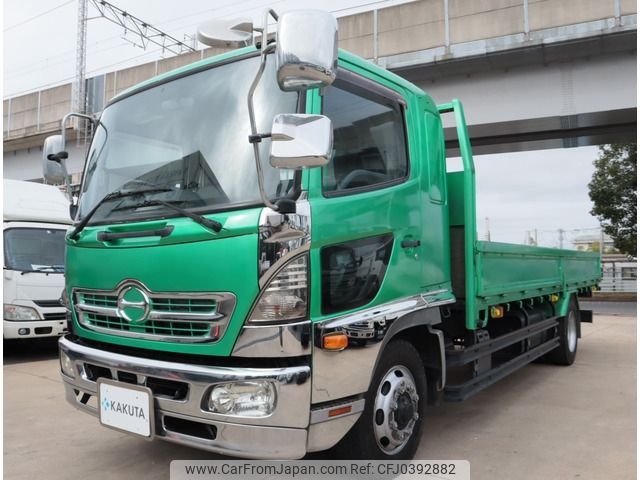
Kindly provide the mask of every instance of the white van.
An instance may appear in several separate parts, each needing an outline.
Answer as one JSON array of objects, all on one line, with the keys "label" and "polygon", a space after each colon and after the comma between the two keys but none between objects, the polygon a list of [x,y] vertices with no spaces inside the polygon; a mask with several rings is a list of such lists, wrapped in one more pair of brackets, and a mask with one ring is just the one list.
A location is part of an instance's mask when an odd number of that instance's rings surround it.
[{"label": "white van", "polygon": [[68,200],[58,188],[44,184],[4,179],[3,230],[4,250],[3,291],[3,338],[11,339],[58,336],[67,331],[66,311],[60,300],[64,285],[64,271],[65,233],[71,223]]}]

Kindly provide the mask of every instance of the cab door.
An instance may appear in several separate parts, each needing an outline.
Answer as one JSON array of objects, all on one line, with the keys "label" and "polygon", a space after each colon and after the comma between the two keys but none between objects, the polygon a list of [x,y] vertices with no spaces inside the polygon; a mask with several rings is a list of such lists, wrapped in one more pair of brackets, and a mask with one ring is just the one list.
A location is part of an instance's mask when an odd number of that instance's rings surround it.
[{"label": "cab door", "polygon": [[334,140],[332,159],[326,167],[309,171],[309,198],[312,216],[312,289],[311,316],[317,318],[357,310],[420,293],[422,283],[421,244],[422,209],[419,164],[412,164],[407,138],[407,103],[399,92],[353,73],[341,69],[336,82],[322,92],[320,111],[332,120]]}]

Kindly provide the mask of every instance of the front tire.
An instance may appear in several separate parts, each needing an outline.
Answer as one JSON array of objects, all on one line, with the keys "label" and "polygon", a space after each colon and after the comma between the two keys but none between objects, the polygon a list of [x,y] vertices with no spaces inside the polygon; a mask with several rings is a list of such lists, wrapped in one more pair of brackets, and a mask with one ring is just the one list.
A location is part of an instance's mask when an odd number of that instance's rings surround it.
[{"label": "front tire", "polygon": [[559,331],[560,345],[555,349],[549,353],[547,358],[549,362],[554,364],[568,366],[573,364],[576,357],[578,345],[578,323],[580,320],[579,308],[576,301],[573,297],[570,302],[569,308],[566,316],[561,319],[559,323]]},{"label": "front tire", "polygon": [[412,344],[404,340],[394,340],[388,344],[376,369],[366,397],[365,408],[358,421],[336,448],[339,457],[350,459],[395,460],[407,460],[412,459],[417,449],[422,433],[427,402],[427,382],[425,370],[420,356]]}]

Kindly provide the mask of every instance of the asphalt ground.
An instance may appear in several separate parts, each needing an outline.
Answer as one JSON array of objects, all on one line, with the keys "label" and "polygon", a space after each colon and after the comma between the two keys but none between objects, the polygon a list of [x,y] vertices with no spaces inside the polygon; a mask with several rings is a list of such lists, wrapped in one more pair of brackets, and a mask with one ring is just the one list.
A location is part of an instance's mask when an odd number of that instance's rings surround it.
[{"label": "asphalt ground", "polygon": [[[506,479],[636,479],[636,320],[635,316],[595,314],[593,324],[583,324],[577,360],[572,367],[531,364],[463,403],[446,403],[429,411],[425,430],[416,459],[468,459],[471,464],[471,472],[473,480]],[[149,442],[99,426],[97,419],[76,410],[66,403],[60,378],[55,341],[4,344],[4,479],[160,479],[169,477],[169,464],[172,459],[221,459],[217,455],[160,441]]]},{"label": "asphalt ground", "polygon": [[637,304],[635,301],[631,302],[592,301],[587,301],[581,298],[579,302],[581,309],[587,310],[591,310],[595,313],[599,314],[620,315],[631,315],[635,316],[637,313]]}]

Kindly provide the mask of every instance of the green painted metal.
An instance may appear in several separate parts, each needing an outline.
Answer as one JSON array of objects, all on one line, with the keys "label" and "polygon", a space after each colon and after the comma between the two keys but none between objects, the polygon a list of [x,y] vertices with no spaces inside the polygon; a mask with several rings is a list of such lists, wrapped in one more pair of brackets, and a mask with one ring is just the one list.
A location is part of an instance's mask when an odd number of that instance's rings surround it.
[{"label": "green painted metal", "polygon": [[476,306],[476,292],[475,275],[468,274],[475,271],[475,248],[477,231],[476,224],[476,206],[475,171],[470,142],[463,108],[460,100],[454,99],[451,103],[437,106],[440,113],[454,112],[457,133],[463,165],[463,185],[464,189],[463,202],[464,238],[465,292],[465,324],[468,329],[476,329],[478,316]]},{"label": "green painted metal", "polygon": [[465,320],[466,327],[471,330],[486,326],[488,315],[483,314],[490,306],[539,298],[545,295],[558,294],[562,299],[558,308],[561,315],[566,314],[570,297],[581,288],[596,285],[601,276],[601,265],[599,254],[595,253],[482,241],[477,241],[475,175],[474,163],[463,108],[457,99],[450,103],[438,106],[440,114],[454,112],[464,171],[448,174],[449,207],[451,227],[462,226],[464,230],[464,284]]},{"label": "green painted metal", "polygon": [[[437,298],[452,298],[449,226],[464,226],[464,255],[465,325],[469,330],[482,327],[481,312],[487,312],[490,306],[560,294],[563,306],[570,293],[597,283],[600,273],[597,255],[476,241],[475,175],[471,147],[461,103],[457,100],[437,107],[423,91],[404,79],[341,49],[338,65],[396,91],[405,99],[410,175],[404,183],[386,188],[340,197],[327,198],[322,195],[322,169],[303,171],[302,186],[307,191],[312,213],[310,263],[310,316],[313,322],[330,318],[321,312],[321,284],[320,251],[327,245],[390,232],[394,234],[394,244],[388,269],[378,294],[370,303],[354,311],[428,291],[438,291]],[[125,279],[137,279],[153,292],[230,292],[237,296],[237,304],[224,336],[216,343],[190,344],[144,340],[100,333],[83,328],[75,321],[75,332],[85,338],[128,346],[175,352],[228,356],[259,293],[257,268],[258,256],[258,224],[261,208],[246,209],[209,215],[223,224],[223,230],[215,234],[186,218],[169,218],[150,221],[87,227],[77,240],[67,239],[67,285],[69,296],[72,288],[111,290]],[[439,192],[424,180],[436,162],[444,162],[444,144],[440,115],[454,113],[464,168],[462,174],[450,176]],[[248,47],[189,65],[146,81],[120,94],[135,94],[136,90],[197,71],[202,67],[251,53],[256,47]],[[99,231],[119,232],[159,229],[174,226],[171,236],[123,239],[107,243],[97,241]],[[320,114],[322,106],[320,91],[312,90],[306,94],[306,112]],[[424,247],[417,253],[399,247],[404,237],[421,238]],[[94,301],[110,303],[110,299],[95,297]],[[199,328],[190,326],[196,336]]]},{"label": "green painted metal", "polygon": [[[78,287],[86,289],[113,290],[122,280],[137,279],[153,292],[230,292],[237,296],[237,305],[224,335],[218,342],[194,344],[146,340],[95,332],[80,326],[74,313],[74,327],[77,334],[88,339],[127,346],[174,352],[229,356],[242,326],[259,291],[257,265],[258,223],[261,208],[253,208],[232,212],[223,212],[209,216],[222,222],[224,229],[218,234],[212,233],[186,217],[169,219],[162,221],[174,227],[173,234],[165,239],[154,237],[137,238],[134,242],[123,243],[119,241],[105,243],[96,241],[96,234],[110,226],[88,226],[77,241],[67,240],[66,275],[67,291],[71,299],[71,288]],[[136,222],[119,226],[134,230],[147,230],[152,222]],[[105,296],[98,296],[93,302],[103,302],[107,306],[113,306]],[[198,333],[198,325],[193,325],[194,335]],[[166,332],[158,330],[158,334]]]},{"label": "green painted metal", "polygon": [[564,296],[580,288],[596,284],[601,276],[599,255],[595,253],[492,242],[478,241],[476,245],[476,273],[477,283],[476,300],[478,308],[488,305],[493,305],[516,300],[558,293]]}]

